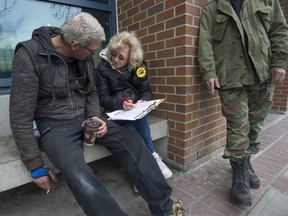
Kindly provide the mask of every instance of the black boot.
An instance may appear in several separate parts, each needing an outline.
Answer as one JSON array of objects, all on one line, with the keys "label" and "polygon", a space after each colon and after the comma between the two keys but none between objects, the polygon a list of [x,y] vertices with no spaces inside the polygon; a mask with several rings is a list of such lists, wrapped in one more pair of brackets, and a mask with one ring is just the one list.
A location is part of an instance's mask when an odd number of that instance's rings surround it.
[{"label": "black boot", "polygon": [[250,185],[251,188],[256,189],[260,187],[260,180],[256,174],[253,168],[252,167],[250,160],[250,156],[247,157],[249,167]]},{"label": "black boot", "polygon": [[247,157],[242,159],[230,159],[230,163],[233,171],[233,177],[231,193],[231,201],[236,204],[241,205],[251,206],[252,202],[250,192],[249,166]]}]

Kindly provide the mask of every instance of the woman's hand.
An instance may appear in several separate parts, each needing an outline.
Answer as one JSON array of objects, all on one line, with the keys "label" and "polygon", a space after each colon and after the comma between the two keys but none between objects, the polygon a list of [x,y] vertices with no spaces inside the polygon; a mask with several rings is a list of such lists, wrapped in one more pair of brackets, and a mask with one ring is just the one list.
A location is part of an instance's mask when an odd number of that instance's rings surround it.
[{"label": "woman's hand", "polygon": [[136,107],[136,104],[133,103],[132,100],[127,100],[129,101],[124,101],[123,105],[123,109],[126,111],[133,109]]},{"label": "woman's hand", "polygon": [[138,100],[136,103],[136,104],[146,102],[146,100]]}]

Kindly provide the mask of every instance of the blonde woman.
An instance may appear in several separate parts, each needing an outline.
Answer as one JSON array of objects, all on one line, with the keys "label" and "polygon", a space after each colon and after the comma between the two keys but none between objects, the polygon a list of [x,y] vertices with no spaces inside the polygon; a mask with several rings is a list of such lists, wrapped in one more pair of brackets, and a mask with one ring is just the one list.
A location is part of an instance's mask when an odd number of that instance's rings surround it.
[{"label": "blonde woman", "polygon": [[[106,49],[100,53],[102,60],[99,64],[96,70],[96,78],[98,94],[99,94],[100,105],[108,112],[120,109],[129,110],[135,108],[136,104],[145,101],[151,100],[152,98],[147,70],[143,58],[143,51],[140,43],[133,33],[127,32],[122,32],[112,37]],[[165,178],[168,178],[172,176],[172,172],[163,162],[160,157],[155,151],[152,141],[149,125],[149,116],[147,115],[141,119],[134,121],[114,121],[121,125],[137,132],[141,135],[147,147],[156,160]]]}]

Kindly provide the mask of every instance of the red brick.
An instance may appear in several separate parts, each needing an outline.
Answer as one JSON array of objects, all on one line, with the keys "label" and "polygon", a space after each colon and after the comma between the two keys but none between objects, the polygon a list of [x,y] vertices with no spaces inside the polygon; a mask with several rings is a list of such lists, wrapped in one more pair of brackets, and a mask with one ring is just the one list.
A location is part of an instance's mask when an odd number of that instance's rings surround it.
[{"label": "red brick", "polygon": [[235,207],[231,205],[227,205],[221,198],[221,197],[208,196],[203,199],[203,202],[210,206],[210,208],[217,210],[216,212],[219,212],[225,215],[235,215],[233,216],[239,215],[239,216],[243,213],[240,210]]},{"label": "red brick", "polygon": [[141,1],[143,2],[140,6],[140,10],[142,11],[146,10],[151,7],[154,6],[154,1],[148,0],[149,1],[145,0],[147,1]]},{"label": "red brick", "polygon": [[160,13],[157,15],[156,16],[156,21],[157,23],[163,21],[165,21],[169,19],[173,18],[174,13],[174,9],[171,9],[167,10],[163,11],[165,12]]},{"label": "red brick", "polygon": [[283,177],[279,177],[275,183],[273,183],[273,187],[281,191],[282,193],[287,194],[288,192],[288,179]]},{"label": "red brick", "polygon": [[139,13],[139,10],[140,12],[139,6],[134,6],[136,7],[133,7],[128,10],[127,11],[127,16],[130,17],[131,17]]},{"label": "red brick", "polygon": [[143,20],[147,18],[147,12],[145,11],[140,11],[140,13],[136,14],[133,16],[134,22],[138,22]]},{"label": "red brick", "polygon": [[158,11],[163,11],[164,9],[164,3],[159,3],[161,4],[157,4],[152,7],[148,9],[148,16],[152,16],[157,14],[158,13],[160,12]]},{"label": "red brick", "polygon": [[182,4],[186,4],[182,2],[185,2],[182,0],[172,0],[174,1],[169,0],[171,1],[166,1],[166,9],[173,8],[178,5]]},{"label": "red brick", "polygon": [[175,37],[174,30],[175,29],[168,29],[170,30],[166,30],[158,33],[157,36],[156,35],[158,41],[161,40],[165,40],[170,38],[174,38]]},{"label": "red brick", "polygon": [[164,29],[164,23],[157,23],[154,25],[149,27],[148,30],[149,34],[151,34],[165,30]]}]

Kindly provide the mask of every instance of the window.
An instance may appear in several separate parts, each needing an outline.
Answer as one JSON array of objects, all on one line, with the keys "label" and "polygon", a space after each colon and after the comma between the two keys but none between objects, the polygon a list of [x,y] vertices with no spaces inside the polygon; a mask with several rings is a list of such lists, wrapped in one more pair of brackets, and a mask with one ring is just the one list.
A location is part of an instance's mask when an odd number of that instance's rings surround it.
[{"label": "window", "polygon": [[[2,4],[0,6],[0,94],[8,94],[11,81],[12,60],[15,46],[19,42],[30,39],[33,30],[41,26],[53,26],[60,27],[67,18],[82,11],[91,13],[95,17],[96,17],[103,27],[106,35],[106,43],[107,43],[110,37],[117,32],[116,23],[116,7],[115,0],[58,0],[56,4],[50,0],[2,0]],[[95,55],[95,65],[98,61],[98,55]],[[107,44],[102,44],[102,48],[106,45]]]}]

